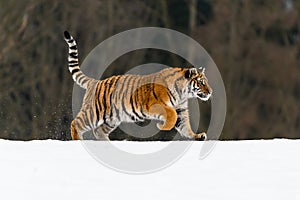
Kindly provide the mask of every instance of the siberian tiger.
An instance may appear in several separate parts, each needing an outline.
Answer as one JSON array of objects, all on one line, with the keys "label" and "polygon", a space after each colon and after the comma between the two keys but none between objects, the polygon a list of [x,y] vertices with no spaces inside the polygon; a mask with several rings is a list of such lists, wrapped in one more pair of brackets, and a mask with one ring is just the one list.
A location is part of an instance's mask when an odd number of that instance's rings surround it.
[{"label": "siberian tiger", "polygon": [[71,135],[73,140],[83,139],[83,133],[92,130],[95,137],[99,140],[109,140],[108,135],[123,122],[139,122],[148,119],[154,119],[162,121],[156,125],[161,130],[169,130],[175,127],[181,136],[189,139],[206,140],[206,133],[195,134],[192,130],[189,122],[188,99],[196,97],[206,102],[210,98],[212,91],[204,72],[204,68],[199,70],[195,68],[167,68],[155,73],[148,75],[129,75],[131,74],[113,76],[102,80],[95,80],[84,75],[79,66],[77,44],[71,35],[65,30],[64,37],[69,47],[69,57],[68,55],[69,70],[75,82],[80,86],[86,90],[81,109],[75,118],[71,123]]}]

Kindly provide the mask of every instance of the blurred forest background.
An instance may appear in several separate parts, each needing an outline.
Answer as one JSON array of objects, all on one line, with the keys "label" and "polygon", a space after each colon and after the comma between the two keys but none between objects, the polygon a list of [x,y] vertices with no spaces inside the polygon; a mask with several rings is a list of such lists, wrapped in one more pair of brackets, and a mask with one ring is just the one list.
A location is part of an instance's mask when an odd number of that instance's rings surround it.
[{"label": "blurred forest background", "polygon": [[[79,56],[81,61],[98,44],[107,38],[119,32],[138,27],[153,26],[164,27],[176,30],[191,36],[205,48],[214,60],[221,72],[226,89],[227,99],[227,116],[221,139],[245,139],[281,137],[288,138],[300,138],[300,1],[292,0],[160,0],[153,1],[139,0],[126,1],[122,0],[87,0],[83,1],[39,0],[0,0],[0,128],[0,138],[29,140],[34,139],[57,139],[66,140],[70,139],[70,123],[72,119],[72,97],[73,81],[67,69],[67,47],[62,36],[63,30],[69,30],[79,43]],[[111,64],[116,66],[110,74],[120,74],[116,69],[151,62],[162,63],[171,66],[181,65],[181,59],[166,59],[166,55],[158,51],[147,51],[139,50],[124,56]],[[203,121],[204,125],[210,119],[208,114]]]}]

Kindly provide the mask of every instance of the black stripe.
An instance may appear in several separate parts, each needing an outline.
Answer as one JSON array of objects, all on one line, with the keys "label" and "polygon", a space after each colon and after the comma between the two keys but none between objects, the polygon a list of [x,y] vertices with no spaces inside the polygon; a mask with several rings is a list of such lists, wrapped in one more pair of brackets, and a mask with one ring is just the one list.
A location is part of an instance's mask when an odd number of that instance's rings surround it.
[{"label": "black stripe", "polygon": [[[131,85],[132,81],[133,83],[135,79],[134,78],[133,76],[129,81],[128,83],[129,89],[127,89],[127,93],[125,94],[130,95],[129,99],[130,101],[129,102],[131,106],[132,107],[133,106],[132,101],[132,93],[133,85]],[[133,115],[128,115],[131,116],[132,120],[136,121],[135,120],[135,119]],[[132,111],[135,112],[136,111],[133,111],[135,109],[132,108]],[[127,110],[126,112],[128,113]]]},{"label": "black stripe", "polygon": [[110,88],[112,88],[109,92],[109,96],[110,108],[110,118],[112,117],[113,113],[113,108],[112,104],[113,106],[112,97],[113,92],[114,94],[114,89],[113,87],[115,86],[117,82],[120,77],[113,76],[115,77],[113,77],[113,81],[110,85]]},{"label": "black stripe", "polygon": [[78,72],[80,71],[77,67],[75,70],[74,68],[71,72],[72,76],[73,75]]},{"label": "black stripe", "polygon": [[115,97],[114,98],[115,102],[113,103],[117,103],[119,100],[119,92],[116,92],[118,87],[119,87],[119,79],[123,78],[122,77],[122,75],[118,75],[118,77],[117,75],[118,79],[116,83],[115,82],[114,90],[112,94],[115,94],[111,96]]},{"label": "black stripe", "polygon": [[130,115],[130,113],[128,113],[125,107],[124,101],[121,102],[122,108],[124,113],[130,117],[131,117],[132,120],[135,120],[133,116]]},{"label": "black stripe", "polygon": [[69,49],[73,50],[77,50],[77,45],[76,45],[69,47]]},{"label": "black stripe", "polygon": [[102,101],[100,97],[101,93],[101,89],[103,84],[103,81],[101,81],[100,83],[99,81],[99,86],[97,91],[98,93],[98,97],[97,97],[99,106],[99,110],[101,113],[102,107],[101,101]]},{"label": "black stripe", "polygon": [[[111,111],[110,112],[112,111],[111,104],[111,98],[110,100],[107,105],[106,99],[107,101],[107,96],[109,96],[109,92],[111,91],[112,84],[115,82],[114,77],[110,77],[112,78],[108,78],[107,82],[109,79],[109,84],[104,86],[105,87],[104,90],[103,103],[104,101],[104,123],[106,123],[106,115],[107,111]],[[110,110],[107,110],[107,107],[110,106]]]},{"label": "black stripe", "polygon": [[190,89],[195,89],[196,87],[196,83],[197,82],[193,81],[191,83],[192,88]]},{"label": "black stripe", "polygon": [[86,79],[82,80],[81,86],[82,85],[83,85],[89,81],[89,79],[84,76],[82,76]]},{"label": "black stripe", "polygon": [[152,92],[154,96],[155,99],[158,100],[158,98],[155,92],[155,84],[152,83]]},{"label": "black stripe", "polygon": [[77,59],[78,58],[78,54],[73,52],[74,53],[69,53],[70,57],[73,58]]},{"label": "black stripe", "polygon": [[[143,117],[145,118],[147,117],[144,112],[143,109],[144,111],[143,107],[143,103],[145,99],[145,92],[147,85],[143,83],[141,83],[141,79],[140,78],[139,86],[140,92],[140,96],[137,97],[138,100],[141,100],[139,101],[138,102],[140,106],[140,110],[139,110]],[[148,94],[147,96],[149,96]]]},{"label": "black stripe", "polygon": [[83,129],[84,129],[86,125],[84,119],[81,117],[85,117],[83,114],[83,116],[78,118],[78,120],[81,122],[77,124],[80,125],[82,130]]},{"label": "black stripe", "polygon": [[182,119],[178,117],[176,123],[175,122],[175,127],[179,127],[179,126],[182,121]]},{"label": "black stripe", "polygon": [[74,67],[78,66],[78,62],[77,64],[69,64],[69,67]]},{"label": "black stripe", "polygon": [[130,95],[130,99],[132,95],[132,93],[133,85],[131,85],[134,81],[135,80],[133,76],[129,81],[128,83],[127,94]]},{"label": "black stripe", "polygon": [[179,114],[183,112],[187,111],[187,108],[178,108],[177,110],[176,108],[176,113]]},{"label": "black stripe", "polygon": [[82,80],[83,79],[85,78],[85,75],[82,73],[76,77],[76,80],[80,83]]},{"label": "black stripe", "polygon": [[104,124],[110,128],[111,129],[115,128],[115,127],[110,125],[105,121],[104,120]]},{"label": "black stripe", "polygon": [[88,117],[86,118],[90,121],[88,121],[90,126],[91,126],[92,129],[94,125],[93,124],[93,118],[94,118],[93,114],[94,116],[93,112],[88,112],[87,115]]},{"label": "black stripe", "polygon": [[[125,91],[123,91],[123,89],[125,86],[126,85],[125,83],[126,83],[126,82],[128,78],[131,77],[127,75],[127,76],[125,76],[124,80],[123,80],[123,83],[121,87],[120,92],[122,92],[123,95]],[[123,92],[122,91],[123,91]]]},{"label": "black stripe", "polygon": [[86,113],[85,111],[83,120],[85,125],[87,126],[91,125],[89,123],[88,117]]},{"label": "black stripe", "polygon": [[77,128],[82,129],[84,129],[84,125],[83,127],[84,124],[81,118],[78,117],[77,119],[77,123],[76,124]]},{"label": "black stripe", "polygon": [[[143,119],[136,111],[135,106],[136,102],[134,102],[133,95],[138,95],[134,92],[136,92],[138,88],[138,85],[139,79],[138,81],[136,77],[133,81],[132,86],[133,91],[132,92],[130,98],[130,102],[133,112],[139,119]],[[137,88],[134,88],[134,83],[136,83],[137,87]]]},{"label": "black stripe", "polygon": [[140,111],[144,118],[147,118],[146,114],[142,111],[144,110],[142,108]]},{"label": "black stripe", "polygon": [[124,104],[124,99],[125,101],[124,95],[126,91],[126,89],[124,92],[123,87],[124,89],[125,85],[127,85],[128,79],[129,81],[131,76],[127,75],[127,77],[126,75],[123,81],[123,83],[120,89],[120,93],[121,92],[123,93],[119,96],[122,98],[119,98],[121,101],[122,108],[124,113],[129,116],[131,117],[131,115],[127,112]]},{"label": "black stripe", "polygon": [[[151,90],[151,86],[150,83],[148,84],[146,84],[146,88],[145,91],[146,89],[146,94],[149,93],[147,92]],[[145,102],[149,103],[150,95],[147,95],[147,101]]]},{"label": "black stripe", "polygon": [[143,119],[141,116],[139,116],[135,109],[132,96],[130,98],[130,104],[132,108],[133,113],[135,116],[136,117],[140,119],[140,120]]},{"label": "black stripe", "polygon": [[99,121],[100,115],[99,117],[100,113],[99,115],[99,109],[97,103],[97,98],[95,101],[95,108],[96,112],[97,122],[99,122]]},{"label": "black stripe", "polygon": [[[136,106],[140,106],[141,108],[141,102],[139,102],[139,92],[141,85],[140,87],[141,78],[139,78],[137,85],[137,89],[134,91],[136,91],[135,94],[136,95],[135,98],[135,104]],[[139,110],[142,114],[142,115],[144,114],[140,111],[143,109],[139,109]],[[145,117],[144,115],[143,117]]]},{"label": "black stripe", "polygon": [[183,123],[184,117],[181,116],[180,118],[180,116],[182,112],[185,112],[189,109],[187,108],[180,108],[176,109],[176,112],[178,116],[177,120],[175,124],[175,127],[180,127],[181,123],[182,121]]},{"label": "black stripe", "polygon": [[176,98],[175,97],[172,93],[169,88],[167,88],[169,96],[170,96],[170,100],[172,105],[174,106],[175,105],[174,100],[176,103]]},{"label": "black stripe", "polygon": [[106,112],[109,111],[111,112],[109,113],[108,113],[111,117],[112,112],[111,101],[111,96],[113,89],[112,87],[116,80],[115,77],[111,77],[110,80],[108,87],[107,85],[108,89],[106,92],[107,94],[106,93],[105,98],[108,97],[109,97],[109,102],[108,100],[107,108],[109,105],[110,109],[108,110],[106,109],[104,114],[106,115]]},{"label": "black stripe", "polygon": [[100,119],[100,111],[99,113],[100,109],[99,104],[99,99],[97,97],[99,96],[98,92],[99,94],[99,88],[98,88],[100,84],[100,82],[97,83],[97,84],[95,96],[95,106],[97,119],[97,123]]},{"label": "black stripe", "polygon": [[64,36],[66,40],[67,38],[67,40],[71,39],[71,36],[68,31],[64,31]]},{"label": "black stripe", "polygon": [[[111,91],[109,98],[110,104],[112,104],[112,98],[113,94],[115,91],[116,87],[115,86],[117,85],[120,78],[120,76],[116,76],[115,79],[115,80],[112,87],[114,87]],[[110,117],[112,117],[112,113],[113,115],[112,111]],[[115,105],[116,101],[115,103],[112,105]]]},{"label": "black stripe", "polygon": [[[123,97],[122,99],[124,103],[125,101],[126,100],[128,95],[131,95],[131,91],[132,87],[130,85],[131,81],[132,83],[133,78],[132,76],[128,76],[128,78],[126,80],[127,89],[125,89],[125,90],[122,95],[124,95],[121,97]],[[124,83],[123,83],[124,85],[123,86],[126,84]],[[123,90],[123,87],[122,88]]]},{"label": "black stripe", "polygon": [[68,39],[68,43],[73,43],[74,41],[74,39],[70,39],[69,41]]},{"label": "black stripe", "polygon": [[186,99],[182,102],[180,103],[183,104],[187,103],[188,100]]},{"label": "black stripe", "polygon": [[104,111],[103,116],[104,123],[106,123],[106,107],[107,109],[106,100],[106,93],[108,86],[106,85],[107,83],[110,79],[106,79],[104,83],[104,88],[103,95],[102,100],[103,98],[103,113]]},{"label": "black stripe", "polygon": [[73,61],[69,61],[69,64],[78,64],[78,63],[77,59],[76,61],[72,60]]}]

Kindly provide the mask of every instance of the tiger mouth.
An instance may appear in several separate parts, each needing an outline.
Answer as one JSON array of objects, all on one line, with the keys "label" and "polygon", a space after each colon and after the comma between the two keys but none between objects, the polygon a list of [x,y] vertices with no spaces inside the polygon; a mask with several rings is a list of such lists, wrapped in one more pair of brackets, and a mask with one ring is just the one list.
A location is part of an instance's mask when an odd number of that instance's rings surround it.
[{"label": "tiger mouth", "polygon": [[202,101],[206,101],[209,100],[209,99],[211,95],[211,94],[198,93],[197,95]]}]

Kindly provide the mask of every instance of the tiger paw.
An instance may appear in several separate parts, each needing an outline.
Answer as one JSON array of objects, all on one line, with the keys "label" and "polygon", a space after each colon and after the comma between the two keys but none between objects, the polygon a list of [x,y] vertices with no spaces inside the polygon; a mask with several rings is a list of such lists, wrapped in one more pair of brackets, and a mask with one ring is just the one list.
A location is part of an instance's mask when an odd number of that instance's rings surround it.
[{"label": "tiger paw", "polygon": [[203,141],[207,139],[207,136],[205,132],[200,133],[195,135],[195,140],[199,141]]},{"label": "tiger paw", "polygon": [[165,123],[157,123],[157,127],[158,129],[163,131],[170,130],[172,129],[168,127],[167,127]]}]

